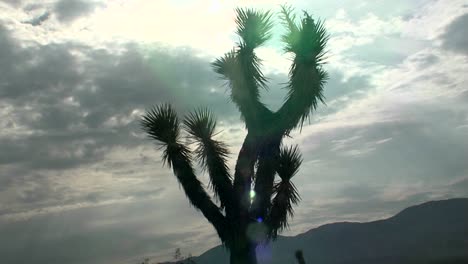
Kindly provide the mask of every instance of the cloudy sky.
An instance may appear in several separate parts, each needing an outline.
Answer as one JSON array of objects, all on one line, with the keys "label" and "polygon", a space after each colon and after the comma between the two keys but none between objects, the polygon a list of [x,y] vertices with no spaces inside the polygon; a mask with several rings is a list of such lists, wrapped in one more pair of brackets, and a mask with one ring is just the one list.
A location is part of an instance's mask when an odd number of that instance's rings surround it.
[{"label": "cloudy sky", "polygon": [[[196,255],[219,243],[214,231],[200,214],[190,207],[170,170],[162,166],[159,152],[140,130],[138,121],[145,109],[162,102],[171,102],[181,114],[199,106],[209,106],[218,118],[219,137],[231,146],[231,167],[245,133],[236,108],[230,103],[227,89],[210,68],[210,62],[232,48],[236,40],[233,8],[246,6],[277,11],[284,1],[249,0],[237,1],[183,0],[169,1],[124,0],[0,0],[0,263],[133,263],[147,256],[160,260],[168,259],[176,247]],[[323,18],[330,35],[327,69],[331,77],[325,89],[327,106],[322,105],[301,132],[297,131],[288,142],[300,144],[305,162],[295,180],[302,198],[286,235],[298,234],[323,223],[346,220],[367,221],[389,216],[408,206],[430,200],[454,197],[468,197],[468,37],[468,0],[347,0],[307,1],[288,1],[298,10],[307,10],[315,17]],[[270,90],[262,95],[262,100],[275,110],[279,107],[286,93],[281,84],[287,80],[289,56],[283,53],[279,37],[283,29],[278,26],[273,39],[257,52],[264,61],[264,71],[270,79]],[[200,172],[199,177],[206,183],[208,177]]]}]

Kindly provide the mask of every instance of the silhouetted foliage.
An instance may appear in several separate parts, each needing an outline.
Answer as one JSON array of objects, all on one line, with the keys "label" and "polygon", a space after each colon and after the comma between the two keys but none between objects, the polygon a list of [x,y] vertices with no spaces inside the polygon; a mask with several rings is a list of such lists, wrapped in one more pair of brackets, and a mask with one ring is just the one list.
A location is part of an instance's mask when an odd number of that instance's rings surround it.
[{"label": "silhouetted foliage", "polygon": [[304,259],[302,250],[298,250],[295,252],[295,256],[297,260],[298,264],[305,264],[305,260]]},{"label": "silhouetted foliage", "polygon": [[[197,109],[186,116],[182,122],[186,135],[195,146],[193,153],[182,141],[181,123],[174,108],[168,104],[157,106],[150,110],[143,116],[141,124],[148,136],[157,141],[163,151],[163,160],[173,171],[191,204],[202,213],[214,227],[223,244],[231,251],[231,263],[256,263],[255,249],[258,244],[276,238],[278,233],[287,227],[288,217],[293,217],[293,206],[299,202],[299,195],[291,179],[298,171],[302,161],[298,146],[290,147],[283,146],[282,139],[297,127],[301,127],[310,114],[324,98],[322,91],[328,76],[322,67],[325,57],[325,47],[328,37],[321,21],[316,21],[306,12],[301,20],[297,21],[292,8],[283,6],[280,12],[280,17],[286,29],[286,33],[282,36],[286,52],[294,55],[286,87],[288,91],[284,103],[278,111],[274,112],[267,108],[260,100],[259,89],[267,88],[267,79],[260,70],[261,61],[253,51],[270,39],[273,26],[272,13],[246,9],[236,9],[237,33],[240,39],[235,48],[212,63],[214,71],[226,80],[231,92],[231,99],[239,110],[248,132],[238,156],[233,179],[226,164],[229,149],[225,144],[215,139],[216,123],[212,113],[206,108]],[[214,203],[195,174],[192,163],[196,160],[208,171],[213,192],[220,202],[219,206]],[[253,226],[262,226],[260,234],[256,230],[254,238],[250,233]],[[275,183],[275,175],[279,176],[279,181]]]}]

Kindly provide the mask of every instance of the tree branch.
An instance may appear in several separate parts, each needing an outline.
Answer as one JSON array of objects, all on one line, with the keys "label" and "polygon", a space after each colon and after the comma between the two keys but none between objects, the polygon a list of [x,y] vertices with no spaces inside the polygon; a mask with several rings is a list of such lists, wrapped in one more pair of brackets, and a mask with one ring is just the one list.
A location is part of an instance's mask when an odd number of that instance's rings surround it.
[{"label": "tree branch", "polygon": [[258,129],[261,125],[267,123],[272,118],[272,113],[259,99],[259,88],[265,85],[266,79],[260,72],[260,59],[255,55],[253,50],[245,46],[241,46],[237,51],[232,51],[224,55],[224,57],[218,59],[212,64],[215,72],[223,76],[230,88],[231,92],[231,99],[236,105],[240,112],[242,117],[246,124],[247,129],[252,130]]},{"label": "tree branch", "polygon": [[321,21],[314,21],[306,12],[300,26],[295,25],[291,13],[291,9],[283,9],[283,21],[287,25],[288,31],[283,37],[283,41],[286,45],[285,51],[295,53],[294,60],[289,73],[290,80],[287,86],[289,90],[284,104],[276,113],[276,121],[283,132],[287,134],[293,129],[298,126],[302,126],[303,122],[308,118],[311,111],[316,109],[319,102],[324,102],[323,87],[328,77],[327,73],[323,70],[322,65],[325,59],[325,46],[328,39],[325,29]]},{"label": "tree branch", "polygon": [[200,210],[207,219],[213,225],[224,244],[229,241],[229,230],[227,222],[220,210],[220,208],[213,203],[201,183],[196,177],[191,163],[190,152],[185,146],[180,143],[180,134],[179,121],[176,112],[169,104],[165,104],[152,109],[146,112],[141,121],[142,128],[147,133],[149,137],[157,141],[159,145],[164,148],[163,161],[170,167],[172,167],[174,173],[177,178],[190,202],[196,209]]},{"label": "tree branch", "polygon": [[182,186],[186,195],[193,206],[202,212],[206,219],[213,225],[217,232],[223,243],[229,242],[229,226],[225,218],[220,211],[219,207],[214,204],[204,189],[200,181],[196,178],[189,158],[184,154],[185,150],[184,146],[180,145],[170,146],[176,149],[171,160],[173,171],[178,180]]},{"label": "tree branch", "polygon": [[259,152],[258,159],[258,164],[255,179],[255,197],[251,209],[251,213],[255,219],[265,219],[271,205],[271,198],[273,190],[273,186],[279,155],[279,148],[282,139],[282,135],[279,135],[265,138],[266,142],[263,143]]},{"label": "tree branch", "polygon": [[267,218],[266,223],[269,228],[269,235],[275,239],[279,231],[287,227],[287,221],[288,215],[292,218],[294,211],[292,206],[299,202],[300,198],[296,188],[290,179],[297,173],[302,162],[302,158],[297,147],[291,147],[289,148],[282,148],[280,152],[277,167],[277,172],[282,181],[275,184],[273,189],[276,195],[273,199],[271,209]]},{"label": "tree branch", "polygon": [[185,127],[191,138],[197,143],[197,147],[195,150],[196,155],[204,169],[207,169],[210,177],[210,182],[216,197],[218,197],[221,203],[221,208],[226,207],[226,212],[231,211],[233,208],[234,193],[230,174],[226,161],[228,154],[228,148],[224,143],[213,139],[216,127],[216,122],[211,112],[206,108],[202,108],[190,113],[185,119],[184,122]]},{"label": "tree branch", "polygon": [[260,72],[261,60],[254,54],[254,49],[266,42],[271,36],[271,31],[273,24],[271,21],[271,14],[268,12],[261,12],[248,9],[236,9],[236,14],[237,34],[241,37],[241,41],[237,44],[237,49],[227,53],[221,58],[217,59],[212,65],[217,73],[223,76],[228,82],[231,89],[231,98],[240,111],[248,129],[253,130],[270,121],[271,121],[272,113],[266,106],[259,101],[259,88],[266,88],[266,77]]},{"label": "tree branch", "polygon": [[250,132],[246,137],[243,144],[238,156],[237,162],[235,167],[234,190],[236,199],[239,203],[239,208],[240,209],[236,210],[237,214],[235,220],[240,226],[248,224],[245,220],[249,218],[250,196],[251,185],[254,174],[254,168],[257,157],[257,143],[256,139]]}]

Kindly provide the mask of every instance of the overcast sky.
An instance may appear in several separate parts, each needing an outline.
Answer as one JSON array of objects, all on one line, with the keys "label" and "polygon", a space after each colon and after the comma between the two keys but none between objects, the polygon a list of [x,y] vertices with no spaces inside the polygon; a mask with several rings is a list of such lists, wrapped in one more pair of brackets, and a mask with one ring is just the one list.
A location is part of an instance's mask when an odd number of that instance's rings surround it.
[{"label": "overcast sky", "polygon": [[[247,6],[278,11],[282,1],[229,1],[189,0],[167,1],[127,0],[0,0],[0,263],[133,263],[147,256],[160,260],[169,259],[175,248],[197,255],[219,243],[214,231],[200,213],[191,208],[171,171],[162,165],[159,152],[140,130],[138,121],[145,109],[162,102],[171,102],[181,114],[197,106],[209,106],[219,119],[219,137],[231,146],[232,154],[229,163],[232,168],[245,133],[236,108],[230,103],[227,89],[210,68],[210,62],[232,48],[236,40],[233,8]],[[368,221],[389,216],[408,206],[431,200],[468,196],[468,1],[464,0],[367,0],[288,1],[297,11],[306,10],[316,18],[323,18],[330,34],[327,70],[331,75],[325,90],[327,106],[321,105],[300,134],[297,130],[288,142],[299,144],[304,157],[303,166],[294,181],[302,197],[286,235],[298,234],[323,223],[338,221]],[[282,85],[287,79],[289,56],[283,53],[279,37],[283,29],[278,26],[273,39],[257,52],[264,61],[264,72],[270,77],[270,90],[262,94],[262,100],[275,110],[279,107],[285,95]],[[199,177],[206,183],[208,178],[200,172]]]}]

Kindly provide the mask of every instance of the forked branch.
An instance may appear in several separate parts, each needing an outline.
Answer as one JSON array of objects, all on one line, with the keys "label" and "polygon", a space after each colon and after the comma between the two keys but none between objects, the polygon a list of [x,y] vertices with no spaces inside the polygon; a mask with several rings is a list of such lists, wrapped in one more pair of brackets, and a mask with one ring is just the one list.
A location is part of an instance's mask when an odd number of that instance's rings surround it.
[{"label": "forked branch", "polygon": [[164,163],[173,169],[174,174],[183,188],[186,195],[193,206],[201,212],[214,227],[222,241],[225,242],[228,240],[228,224],[219,207],[214,204],[205,190],[202,184],[197,178],[194,172],[191,159],[191,154],[189,149],[180,143],[180,131],[179,120],[175,111],[168,103],[154,108],[146,112],[141,122],[142,128],[150,137],[158,142],[160,146],[164,149],[163,158]]}]

